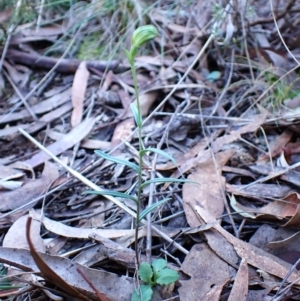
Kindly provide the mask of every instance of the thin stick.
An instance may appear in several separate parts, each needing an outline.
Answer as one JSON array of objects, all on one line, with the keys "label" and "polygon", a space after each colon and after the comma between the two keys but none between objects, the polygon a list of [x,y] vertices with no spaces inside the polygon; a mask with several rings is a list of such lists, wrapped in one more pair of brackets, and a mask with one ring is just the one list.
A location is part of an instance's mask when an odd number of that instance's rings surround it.
[{"label": "thin stick", "polygon": [[[78,172],[68,166],[60,160],[54,155],[46,148],[42,145],[30,135],[21,128],[19,128],[19,132],[23,135],[40,149],[50,156],[51,160],[52,159],[63,167],[71,174],[76,178],[86,185],[92,189],[96,191],[103,191],[103,189],[102,189],[92,182],[83,176]],[[162,238],[171,243],[179,250],[186,255],[190,252],[181,246],[181,245],[174,241],[167,235],[161,231],[156,227],[153,225],[151,225],[152,230],[153,230],[162,237]],[[133,217],[136,218],[136,213],[130,209],[117,199],[113,197],[108,195],[104,195],[104,197],[108,199],[121,208]],[[146,225],[146,221],[144,218],[141,222]]]}]

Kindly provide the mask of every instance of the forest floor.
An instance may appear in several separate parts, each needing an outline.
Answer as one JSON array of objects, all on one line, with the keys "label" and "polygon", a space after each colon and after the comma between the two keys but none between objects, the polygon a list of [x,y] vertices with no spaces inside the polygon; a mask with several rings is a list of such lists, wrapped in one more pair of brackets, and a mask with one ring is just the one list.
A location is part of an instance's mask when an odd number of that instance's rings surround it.
[{"label": "forest floor", "polygon": [[[0,260],[0,300],[136,300],[132,293],[143,284],[143,277],[138,270],[138,263],[151,263],[158,258],[166,260],[167,268],[177,272],[180,279],[168,285],[158,285],[154,275],[152,300],[202,301],[207,300],[253,301],[262,300],[300,300],[300,138],[300,82],[299,78],[300,64],[300,1],[218,1],[128,1],[55,1],[1,0],[0,5],[0,220],[1,235]],[[144,155],[142,165],[139,165],[139,142],[135,119],[129,104],[136,102],[132,74],[124,49],[130,49],[132,32],[144,24],[153,24],[160,34],[140,49],[135,58],[141,110],[143,120],[141,136],[144,148],[157,149]],[[142,181],[151,181],[141,191],[139,202],[142,211],[152,205],[146,219],[141,220],[137,233],[135,229],[137,204],[133,200],[139,192],[137,170],[141,170]],[[141,300],[146,301],[151,298],[144,296]]]}]

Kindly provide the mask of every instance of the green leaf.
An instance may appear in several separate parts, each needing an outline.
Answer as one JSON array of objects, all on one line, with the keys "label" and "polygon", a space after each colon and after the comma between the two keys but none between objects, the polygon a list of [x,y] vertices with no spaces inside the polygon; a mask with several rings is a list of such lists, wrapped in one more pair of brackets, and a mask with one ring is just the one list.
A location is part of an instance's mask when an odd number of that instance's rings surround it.
[{"label": "green leaf", "polygon": [[155,209],[157,207],[158,207],[163,204],[169,200],[171,199],[167,198],[161,201],[157,202],[149,207],[148,207],[140,213],[139,218],[139,222],[149,213]]},{"label": "green leaf", "polygon": [[125,199],[128,198],[136,202],[137,204],[137,199],[135,197],[125,193],[114,191],[105,190],[99,191],[92,191],[88,190],[86,191],[85,191],[81,194],[91,194],[104,195],[108,195],[116,197],[125,198]]},{"label": "green leaf", "polygon": [[164,157],[165,157],[173,162],[176,167],[177,165],[177,164],[174,158],[170,155],[164,151],[160,150],[161,149],[151,148],[146,148],[148,149],[141,150],[141,152],[143,155],[148,152],[153,152],[158,154]]},{"label": "green leaf", "polygon": [[135,290],[132,296],[132,301],[150,301],[152,298],[153,292],[152,288],[148,285],[142,285],[140,288],[140,290]]},{"label": "green leaf", "polygon": [[157,178],[149,180],[148,180],[144,182],[143,183],[141,186],[142,189],[148,185],[152,183],[165,183],[169,182],[178,183],[191,183],[200,185],[199,183],[185,179],[169,178]]},{"label": "green leaf", "polygon": [[133,103],[131,103],[130,106],[133,113],[134,118],[137,125],[139,128],[142,124],[142,121],[141,116],[139,116],[138,110],[136,105]]},{"label": "green leaf", "polygon": [[179,274],[175,271],[171,269],[167,268],[161,270],[155,275],[156,277],[155,282],[158,284],[163,285],[167,285],[176,282],[179,278]]},{"label": "green leaf", "polygon": [[131,66],[135,63],[134,62],[131,52],[126,49],[123,49],[128,60]]},{"label": "green leaf", "polygon": [[153,272],[152,268],[150,264],[146,262],[142,262],[140,266],[138,272],[139,275],[141,280],[149,284],[151,284],[152,280]]},{"label": "green leaf", "polygon": [[212,82],[220,78],[221,76],[221,72],[219,71],[213,71],[206,76],[206,80],[210,81],[211,82]]},{"label": "green leaf", "polygon": [[118,164],[122,164],[127,166],[136,171],[137,172],[139,172],[139,166],[126,160],[120,159],[116,157],[112,156],[109,155],[99,150],[96,150],[95,153],[99,156],[100,156],[105,159]]},{"label": "green leaf", "polygon": [[166,268],[167,264],[166,260],[159,258],[161,259],[157,259],[152,262],[152,266],[154,273],[158,273],[161,270],[165,268]]},{"label": "green leaf", "polygon": [[19,288],[22,288],[22,286],[16,286],[8,285],[4,285],[0,284],[0,290],[11,290],[15,289],[15,290]]}]

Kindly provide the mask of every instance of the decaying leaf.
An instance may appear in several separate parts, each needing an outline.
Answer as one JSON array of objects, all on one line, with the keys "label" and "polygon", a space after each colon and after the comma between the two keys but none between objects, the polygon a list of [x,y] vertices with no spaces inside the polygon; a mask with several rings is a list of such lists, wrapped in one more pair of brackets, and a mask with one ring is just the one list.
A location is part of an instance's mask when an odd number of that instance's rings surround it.
[{"label": "decaying leaf", "polygon": [[237,301],[235,300],[245,301],[247,300],[248,290],[248,277],[249,279],[247,262],[243,258],[240,264],[239,269],[236,275],[232,289],[229,296],[228,301]]},{"label": "decaying leaf", "polygon": [[46,217],[42,217],[36,212],[32,212],[35,219],[40,220],[47,230],[58,235],[71,238],[77,238],[86,239],[94,233],[107,238],[116,238],[121,237],[125,235],[134,235],[134,229],[130,230],[112,229],[97,229],[81,228],[77,228],[65,225],[59,222],[54,221]]},{"label": "decaying leaf", "polygon": [[228,269],[228,264],[221,259],[204,243],[194,245],[190,252],[186,257],[181,267],[183,272],[192,278],[189,280],[180,280],[181,286],[179,289],[180,300],[205,300],[208,295],[212,296],[212,289],[215,296],[216,292],[214,286],[218,286],[217,295],[213,300],[218,300],[223,286],[229,281],[230,277]]},{"label": "decaying leaf", "polygon": [[[290,269],[291,265],[268,253],[245,242],[238,239],[223,229],[220,225],[212,227],[217,231],[227,240],[228,244],[232,245],[239,257],[245,260],[247,263],[272,275],[274,275],[282,279],[287,275]],[[215,221],[215,218],[205,209],[195,205],[195,209],[201,218],[205,223],[211,223]],[[300,284],[300,272],[293,271],[287,281],[294,281]],[[204,235],[210,231],[209,229]]]},{"label": "decaying leaf", "polygon": [[221,175],[222,167],[235,152],[235,149],[217,153],[215,160],[211,159],[200,163],[194,166],[193,171],[188,177],[189,180],[200,184],[196,185],[192,183],[184,183],[183,188],[184,209],[188,222],[191,227],[195,227],[199,225],[199,219],[192,209],[197,203],[205,208],[216,218],[220,217],[222,215],[224,208],[224,193],[222,192],[225,188],[225,179]]},{"label": "decaying leaf", "polygon": [[72,100],[73,110],[71,118],[71,123],[72,127],[74,127],[81,123],[82,118],[83,108],[84,98],[86,90],[89,77],[89,72],[87,68],[86,63],[84,60],[83,62],[81,62],[75,74],[72,87]]},{"label": "decaying leaf", "polygon": [[[7,232],[4,238],[2,246],[8,248],[29,249],[28,243],[26,237],[26,226],[29,214],[26,214],[17,219]],[[40,231],[41,223],[36,220],[32,220],[30,231],[30,234],[32,238],[32,243],[34,244],[36,251],[41,252],[46,252],[46,247],[44,242],[40,235]]]},{"label": "decaying leaf", "polygon": [[[1,202],[0,207],[0,211],[13,210],[27,203],[40,195],[48,189],[49,187],[59,176],[57,168],[54,164],[49,162],[45,162],[44,170],[40,179],[30,180],[20,188],[13,191],[7,192],[0,192]],[[27,209],[28,209],[34,206],[32,202]]]},{"label": "decaying leaf", "polygon": [[[73,129],[67,134],[62,137],[62,139],[55,142],[48,146],[47,148],[52,154],[56,155],[60,154],[64,151],[72,147],[86,137],[90,132],[95,122],[95,118],[90,118],[83,121],[83,122]],[[35,167],[39,165],[49,159],[49,156],[42,151],[40,151],[25,162],[25,163],[31,165],[29,166]]]}]

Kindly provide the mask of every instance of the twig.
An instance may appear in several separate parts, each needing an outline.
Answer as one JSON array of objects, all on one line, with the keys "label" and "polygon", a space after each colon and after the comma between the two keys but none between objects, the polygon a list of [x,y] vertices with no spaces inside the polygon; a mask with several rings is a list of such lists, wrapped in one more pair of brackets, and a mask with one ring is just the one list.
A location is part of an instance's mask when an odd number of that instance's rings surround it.
[{"label": "twig", "polygon": [[[4,48],[2,52],[2,54],[0,62],[0,73],[1,73],[3,65],[8,49],[9,45],[10,45],[10,41],[12,37],[13,29],[14,31],[15,25],[13,24],[12,23],[8,30],[8,34]],[[22,0],[18,0],[17,4],[16,2],[15,14],[13,15],[18,16],[19,12],[22,2]]]},{"label": "twig", "polygon": [[[52,159],[63,167],[71,174],[76,178],[86,185],[92,189],[96,191],[102,191],[102,189],[92,182],[83,176],[78,172],[68,166],[59,159],[54,155],[46,148],[42,145],[30,135],[21,128],[19,130],[23,135],[40,149],[42,150],[52,158]],[[161,231],[156,227],[153,225],[151,225],[152,230],[153,230],[162,237],[162,238],[171,243],[179,250],[186,255],[190,252],[181,246],[181,245],[174,241],[167,235]],[[110,200],[115,204],[121,208],[126,212],[136,219],[136,213],[130,209],[125,205],[117,199],[113,197],[108,195],[104,195],[104,197]],[[143,219],[141,222],[144,224],[147,222]]]},{"label": "twig", "polygon": [[[151,263],[152,257],[151,251],[152,247],[152,239],[151,226],[152,220],[151,211],[147,216],[147,230],[146,249],[147,262]],[[171,117],[169,122],[168,123],[163,135],[160,141],[157,145],[156,149],[161,149],[162,146],[165,140],[168,133],[168,129],[173,120],[176,118],[178,112],[183,104],[182,105],[177,107],[175,112],[174,113]],[[156,168],[156,164],[158,155],[159,154],[155,153],[154,158],[152,162],[151,173],[151,179],[155,179]],[[151,183],[150,188],[150,190],[148,202],[148,207],[151,207],[153,203],[153,194],[155,186],[155,183]]]},{"label": "twig", "polygon": [[7,79],[10,83],[13,88],[23,104],[31,116],[35,121],[37,121],[39,120],[35,113],[34,112],[29,105],[27,101],[20,92],[18,88],[15,84],[14,82],[9,75],[5,70],[3,70],[3,74],[5,75]]}]

